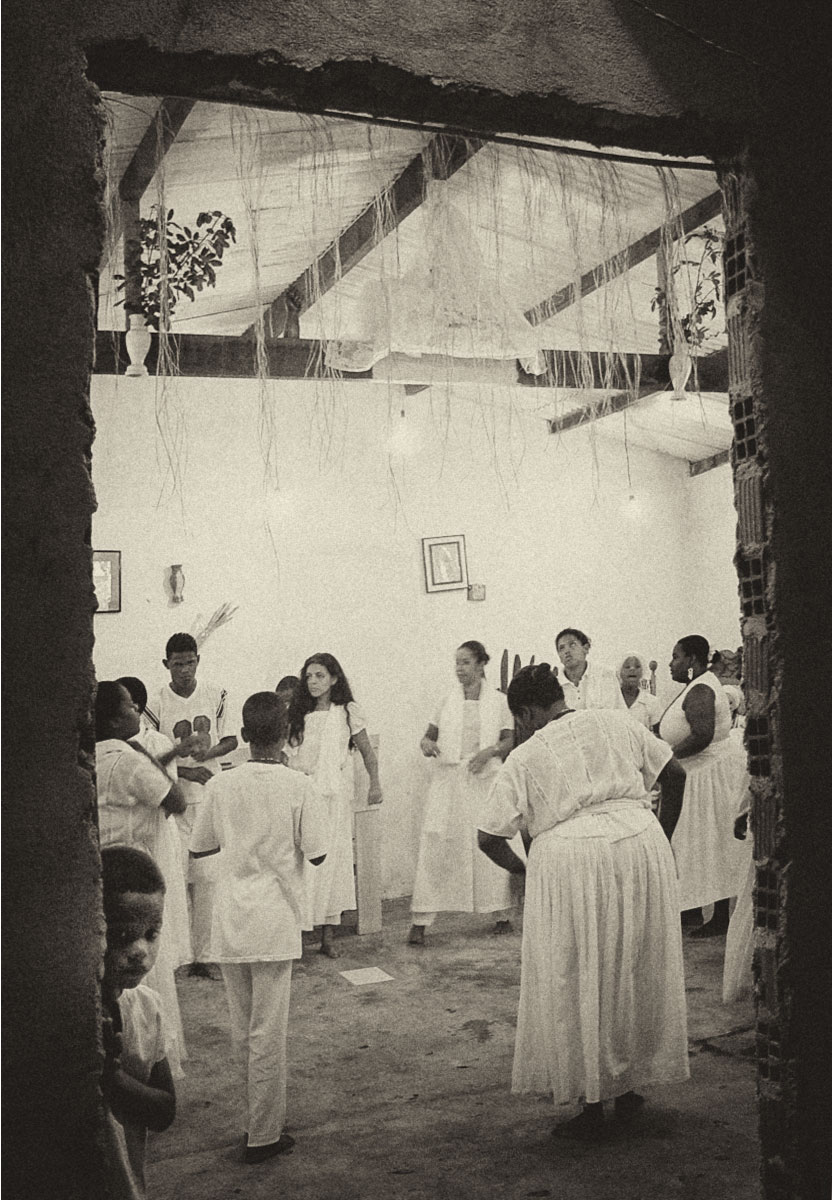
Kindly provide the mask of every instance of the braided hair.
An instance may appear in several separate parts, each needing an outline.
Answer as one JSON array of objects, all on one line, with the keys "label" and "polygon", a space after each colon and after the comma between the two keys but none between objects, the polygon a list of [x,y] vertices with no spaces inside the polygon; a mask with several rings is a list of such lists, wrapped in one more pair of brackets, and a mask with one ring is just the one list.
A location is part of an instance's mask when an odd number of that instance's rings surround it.
[{"label": "braided hair", "polygon": [[509,686],[507,696],[509,707],[515,718],[524,710],[533,707],[547,708],[564,698],[563,690],[549,663],[542,663],[522,668],[514,677]]}]

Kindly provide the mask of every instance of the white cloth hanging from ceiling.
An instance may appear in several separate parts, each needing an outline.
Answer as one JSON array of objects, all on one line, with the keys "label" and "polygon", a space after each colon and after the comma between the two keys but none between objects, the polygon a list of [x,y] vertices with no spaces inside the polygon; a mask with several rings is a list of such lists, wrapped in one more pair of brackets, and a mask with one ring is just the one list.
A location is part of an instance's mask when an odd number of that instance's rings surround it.
[{"label": "white cloth hanging from ceiling", "polygon": [[400,277],[383,279],[365,287],[361,299],[364,335],[360,341],[329,340],[324,354],[327,367],[348,372],[365,371],[390,354],[398,353],[417,358],[427,354],[478,360],[519,359],[524,370],[535,375],[546,371],[537,333],[521,310],[502,305],[496,276],[485,267],[483,257],[465,214],[449,199],[445,182],[431,181],[428,186],[421,216],[429,241],[410,270]]}]

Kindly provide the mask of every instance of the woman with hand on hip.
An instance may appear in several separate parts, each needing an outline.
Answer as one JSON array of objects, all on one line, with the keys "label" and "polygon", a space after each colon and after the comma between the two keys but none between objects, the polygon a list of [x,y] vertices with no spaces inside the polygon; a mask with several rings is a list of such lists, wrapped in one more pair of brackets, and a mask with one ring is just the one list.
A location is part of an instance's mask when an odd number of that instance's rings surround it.
[{"label": "woman with hand on hip", "polygon": [[672,680],[686,686],[662,714],[658,735],[672,747],[675,756],[682,761],[686,771],[685,803],[672,843],[678,871],[681,909],[684,924],[697,923],[700,907],[714,904],[713,920],[693,931],[692,936],[705,937],[724,934],[729,924],[729,898],[738,894],[746,865],[742,847],[733,836],[733,826],[743,788],[746,765],[744,750],[730,737],[731,717],[728,699],[718,678],[708,668],[709,644],[704,637],[693,635],[680,639],[673,648],[670,665]]},{"label": "woman with hand on hip", "polygon": [[333,943],[334,927],[340,925],[342,912],[356,907],[352,841],[354,781],[350,751],[353,746],[360,752],[370,780],[367,804],[380,804],[382,799],[376,755],[370,743],[362,713],[355,701],[348,681],[337,659],[325,652],[309,656],[304,664],[289,706],[286,752],[288,766],[311,776],[324,801],[327,815],[327,840],[330,848],[325,861],[312,872],[308,872],[309,925],[322,927],[320,952],[335,959],[339,954]]},{"label": "woman with hand on hip", "polygon": [[483,671],[490,657],[481,643],[467,640],[457,649],[455,668],[458,685],[442,702],[419,745],[424,756],[435,761],[425,810],[412,903],[412,926],[408,941],[414,945],[424,945],[424,932],[440,911],[494,913],[496,933],[509,932],[512,897],[509,878],[478,850],[477,834],[480,812],[498,766],[513,744],[513,724],[504,695],[488,685]]},{"label": "woman with hand on hip", "polygon": [[[520,996],[512,1084],[513,1092],[551,1092],[556,1106],[582,1103],[583,1110],[555,1132],[590,1139],[604,1134],[604,1101],[613,1100],[617,1119],[626,1120],[644,1103],[636,1088],[686,1079],[689,1075],[684,978],[676,874],[669,842],[682,800],[685,773],[666,745],[623,712],[570,710],[558,681],[546,663],[520,670],[509,686],[508,701],[518,728],[529,731],[529,737],[514,749],[498,774],[481,819],[480,847],[512,877],[526,877]],[[512,852],[508,841],[523,826],[531,837],[527,867]],[[661,778],[667,801],[661,823],[651,811],[649,789]]]}]

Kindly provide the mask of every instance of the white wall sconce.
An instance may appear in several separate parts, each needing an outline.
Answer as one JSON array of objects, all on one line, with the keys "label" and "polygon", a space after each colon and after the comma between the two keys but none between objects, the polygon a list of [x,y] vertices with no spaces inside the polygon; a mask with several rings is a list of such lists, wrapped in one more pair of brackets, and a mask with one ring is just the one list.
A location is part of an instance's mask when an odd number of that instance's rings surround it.
[{"label": "white wall sconce", "polygon": [[183,602],[184,598],[183,592],[184,592],[185,579],[182,564],[172,564],[169,569],[168,583],[171,597],[171,604],[178,604]]}]

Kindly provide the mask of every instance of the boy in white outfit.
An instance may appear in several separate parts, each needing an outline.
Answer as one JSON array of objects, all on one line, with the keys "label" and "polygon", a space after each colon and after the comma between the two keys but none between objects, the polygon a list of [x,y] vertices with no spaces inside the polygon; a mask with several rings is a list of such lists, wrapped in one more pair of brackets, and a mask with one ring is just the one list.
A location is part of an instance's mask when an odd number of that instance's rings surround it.
[{"label": "boy in white outfit", "polygon": [[200,660],[196,640],[188,633],[176,633],[168,640],[163,663],[170,673],[170,682],[161,689],[159,700],[159,731],[177,745],[186,742],[190,753],[178,760],[177,775],[187,802],[187,810],[177,817],[184,854],[183,868],[187,887],[193,960],[188,974],[203,978],[214,978],[210,967],[209,948],[215,877],[214,864],[189,862],[187,851],[196,815],[203,799],[204,786],[220,769],[220,759],[237,749],[237,737],[224,732],[227,713],[227,692],[196,677]]},{"label": "boy in white outfit", "polygon": [[325,820],[322,804],[310,778],[281,764],[280,753],[286,730],[286,708],[273,691],[253,694],[244,704],[242,737],[250,746],[251,760],[214,778],[206,785],[191,837],[190,852],[195,859],[219,853],[211,942],[211,958],[222,965],[233,1039],[246,1070],[247,1086],[246,1163],[257,1163],[292,1149],[295,1140],[283,1131],[286,1108],[286,1051],[292,960],[301,957],[305,906],[304,859],[318,866],[326,857]]}]

